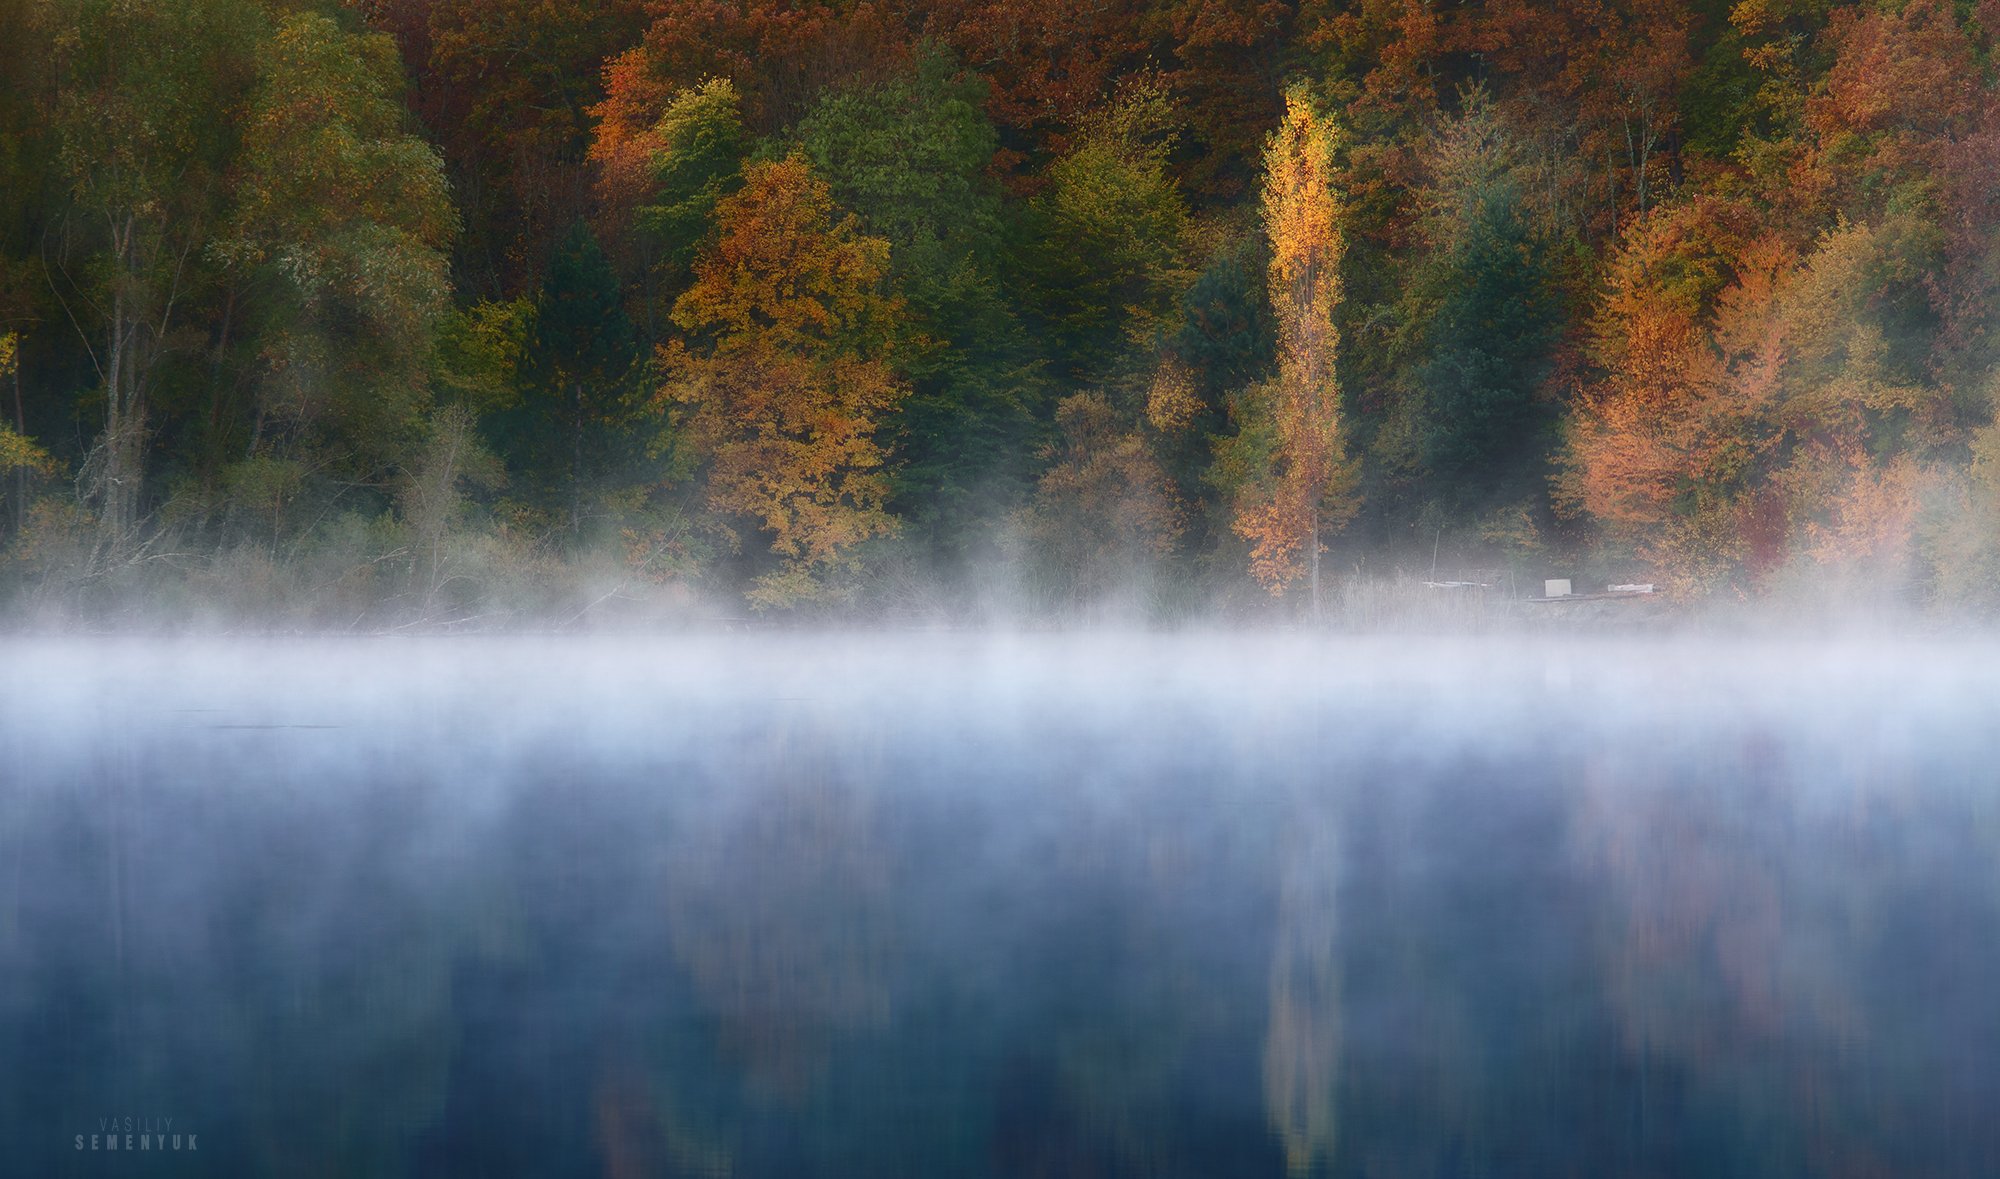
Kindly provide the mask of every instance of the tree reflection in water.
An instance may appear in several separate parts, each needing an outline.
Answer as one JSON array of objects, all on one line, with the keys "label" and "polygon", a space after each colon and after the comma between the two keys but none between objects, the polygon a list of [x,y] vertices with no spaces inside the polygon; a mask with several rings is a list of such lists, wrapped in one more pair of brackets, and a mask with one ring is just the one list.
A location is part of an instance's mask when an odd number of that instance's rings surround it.
[{"label": "tree reflection in water", "polygon": [[1337,897],[1341,861],[1336,824],[1324,806],[1301,805],[1284,837],[1281,854],[1277,926],[1270,967],[1270,1012],[1264,1052],[1264,1088],[1272,1126],[1283,1141],[1288,1170],[1295,1175],[1308,1174],[1319,1161],[1332,1159],[1337,1129],[1336,1092],[1341,1061],[1342,1022]]},{"label": "tree reflection in water", "polygon": [[868,785],[853,778],[854,760],[830,738],[803,721],[778,727],[758,754],[747,757],[727,796],[693,815],[673,841],[667,867],[667,916],[671,947],[690,975],[698,998],[720,1023],[724,1046],[740,1063],[752,1089],[797,1101],[819,1080],[838,1036],[885,1025],[890,1015],[887,961],[891,948],[892,881],[889,850],[874,834],[874,804]]},{"label": "tree reflection in water", "polygon": [[[120,1101],[158,1102],[204,1135],[200,1158],[154,1160],[158,1174],[534,1174],[727,1177],[1360,1175],[1372,1179],[1818,1175],[1980,1179],[2000,1172],[1998,794],[2000,661],[1824,659],[1811,697],[1767,698],[1762,665],[1699,649],[1673,674],[1544,679],[1538,651],[1498,650],[1502,691],[1422,664],[1290,662],[1290,647],[1235,666],[1195,643],[1161,662],[1202,674],[1078,673],[1048,648],[1003,676],[844,649],[805,659],[789,643],[724,674],[717,654],[666,674],[640,659],[552,663],[549,648],[453,648],[433,681],[362,691],[371,652],[313,647],[325,679],[288,665],[260,681],[247,654],[203,664],[166,651],[119,673],[147,699],[186,694],[226,713],[143,712],[110,733],[63,723],[78,707],[60,694],[26,696],[1,713],[0,876],[0,1137],[8,1173],[75,1174],[72,1140]],[[867,689],[794,701],[838,670]],[[538,713],[510,694],[531,675],[547,681]],[[1692,678],[1711,695],[1659,705]]]}]

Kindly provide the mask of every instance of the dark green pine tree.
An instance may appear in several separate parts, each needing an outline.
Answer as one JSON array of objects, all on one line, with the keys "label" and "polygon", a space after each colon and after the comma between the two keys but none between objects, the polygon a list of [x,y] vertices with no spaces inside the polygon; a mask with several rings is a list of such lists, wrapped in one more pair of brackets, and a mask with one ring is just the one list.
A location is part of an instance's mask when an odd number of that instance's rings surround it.
[{"label": "dark green pine tree", "polygon": [[1444,174],[1434,195],[1433,253],[1414,285],[1429,308],[1413,374],[1423,405],[1419,437],[1420,458],[1432,502],[1450,513],[1475,512],[1537,492],[1545,485],[1547,456],[1553,443],[1554,408],[1537,395],[1548,370],[1558,315],[1544,249],[1523,214],[1521,194],[1501,132],[1482,106],[1475,105],[1446,138]]},{"label": "dark green pine tree", "polygon": [[842,206],[858,214],[867,229],[891,242],[892,279],[906,309],[897,362],[913,389],[887,427],[898,480],[893,508],[926,558],[945,570],[966,564],[979,538],[992,535],[994,521],[1025,492],[1033,434],[1044,393],[1030,341],[995,271],[1004,247],[1000,193],[987,172],[999,140],[984,112],[984,85],[966,77],[941,49],[925,45],[908,73],[873,88],[831,92],[798,126],[799,143]]},{"label": "dark green pine tree", "polygon": [[587,223],[575,223],[558,245],[536,303],[536,315],[527,358],[528,388],[504,446],[515,459],[512,464],[545,505],[565,512],[573,544],[582,534],[587,500],[619,459],[628,382],[636,352],[634,328],[624,310],[616,274]]},{"label": "dark green pine tree", "polygon": [[1230,430],[1227,400],[1232,393],[1269,378],[1276,365],[1276,335],[1268,294],[1269,243],[1260,230],[1243,233],[1216,252],[1180,300],[1178,327],[1163,340],[1165,354],[1185,366],[1199,410],[1187,427],[1157,439],[1157,454],[1183,502],[1200,506],[1194,520],[1203,533],[1193,539],[1205,547],[1229,530],[1222,488],[1210,477],[1215,437]]}]

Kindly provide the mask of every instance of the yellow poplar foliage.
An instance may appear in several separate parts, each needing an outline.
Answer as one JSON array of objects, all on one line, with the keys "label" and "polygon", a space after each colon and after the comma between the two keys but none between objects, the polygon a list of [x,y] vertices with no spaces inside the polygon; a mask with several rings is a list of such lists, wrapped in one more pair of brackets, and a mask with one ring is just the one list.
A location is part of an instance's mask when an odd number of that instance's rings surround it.
[{"label": "yellow poplar foliage", "polygon": [[1344,475],[1335,367],[1339,341],[1332,316],[1341,296],[1339,269],[1345,246],[1334,169],[1337,129],[1302,85],[1288,90],[1284,117],[1265,154],[1263,211],[1273,253],[1267,278],[1278,331],[1279,373],[1268,406],[1276,433],[1270,481],[1239,498],[1234,529],[1252,543],[1251,573],[1274,594],[1280,594],[1303,573],[1301,554],[1316,565],[1322,525],[1337,523],[1340,509],[1329,512],[1326,501]]},{"label": "yellow poplar foliage", "polygon": [[746,168],[744,187],[717,206],[718,239],[696,263],[694,283],[675,304],[673,320],[696,341],[693,347],[678,341],[662,349],[663,401],[675,407],[682,438],[708,466],[707,503],[718,514],[752,518],[771,536],[770,549],[785,559],[780,569],[760,579],[748,596],[759,608],[787,605],[823,594],[825,573],[854,567],[853,546],[866,539],[894,533],[898,522],[883,509],[890,488],[875,435],[879,421],[907,395],[882,357],[888,323],[897,307],[881,290],[888,267],[888,244],[860,232],[852,216],[838,218],[829,191],[801,156]]}]

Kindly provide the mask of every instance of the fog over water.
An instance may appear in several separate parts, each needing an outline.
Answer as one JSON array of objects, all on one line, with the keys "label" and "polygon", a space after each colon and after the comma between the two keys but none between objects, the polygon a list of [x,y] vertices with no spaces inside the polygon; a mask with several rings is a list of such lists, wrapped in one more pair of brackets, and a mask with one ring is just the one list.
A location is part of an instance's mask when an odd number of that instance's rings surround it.
[{"label": "fog over water", "polygon": [[0,649],[0,1172],[28,1174],[967,1176],[1976,1176],[2000,1169],[2000,644],[1985,640],[1491,638],[1461,641],[1213,634],[345,640],[9,639]]}]

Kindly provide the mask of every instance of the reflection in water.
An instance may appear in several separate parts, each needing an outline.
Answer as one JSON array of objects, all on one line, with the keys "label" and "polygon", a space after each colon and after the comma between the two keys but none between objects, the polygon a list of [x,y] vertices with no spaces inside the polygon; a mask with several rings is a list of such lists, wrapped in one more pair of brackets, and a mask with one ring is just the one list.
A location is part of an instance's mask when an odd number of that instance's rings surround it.
[{"label": "reflection in water", "polygon": [[890,1015],[886,981],[891,905],[890,850],[872,835],[871,803],[862,787],[839,776],[848,767],[830,735],[789,728],[773,735],[763,749],[750,753],[728,785],[729,794],[693,818],[670,843],[666,893],[670,942],[704,1007],[720,1019],[725,1047],[741,1061],[752,1086],[797,1100],[820,1077],[837,1036],[883,1025]]},{"label": "reflection in water", "polygon": [[616,1066],[600,1079],[595,1094],[596,1144],[602,1155],[604,1179],[726,1179],[734,1173],[731,1152],[700,1129],[689,1124],[670,1093],[660,1091],[632,1066]]},{"label": "reflection in water", "polygon": [[1789,808],[1782,774],[1759,775],[1763,786],[1756,798],[1734,798],[1723,808],[1714,793],[1677,791],[1643,767],[1610,765],[1600,758],[1586,768],[1576,819],[1577,835],[1616,901],[1606,910],[1613,927],[1607,940],[1607,995],[1619,1019],[1625,1051],[1639,1056],[1660,1053],[1707,1062],[1737,1048],[1769,1042],[1786,1016],[1783,904],[1765,846],[1786,832],[1760,829],[1760,820],[1781,822]]},{"label": "reflection in water", "polygon": [[676,644],[254,644],[198,650],[146,644],[25,644],[2,654],[36,691],[0,714],[0,1171],[53,1176],[103,1173],[104,1159],[72,1145],[111,1117],[168,1117],[201,1135],[201,1155],[147,1159],[147,1175],[1072,1176],[1362,1175],[1374,1179],[1823,1175],[1969,1178],[2000,1173],[2000,787],[2000,660],[1991,649],[1387,644],[1180,638],[1114,642],[790,639]]},{"label": "reflection in water", "polygon": [[[1625,1057],[1639,1080],[1633,1126],[1640,1150],[1686,1132],[1688,1090],[1694,1087],[1728,1103],[1743,1152],[1758,1151],[1772,1169],[1802,1169],[1817,1174],[1963,1173],[1949,1155],[1978,1136],[1947,1128],[1957,1096],[1943,1074],[1926,1081],[1923,1120],[1945,1117],[1920,1146],[1896,1107],[1919,1087],[1896,1071],[1935,1029],[1893,1025],[1901,1002],[1945,1001],[1922,1018],[1954,1026],[1953,1034],[1991,1035],[1991,1016],[1952,1008],[1950,977],[1971,964],[1882,959],[1886,912],[1905,907],[1900,876],[1950,874],[1951,834],[1933,828],[1941,815],[1910,810],[1905,767],[1858,759],[1829,766],[1767,727],[1754,729],[1726,748],[1704,750],[1705,780],[1752,782],[1754,790],[1689,790],[1685,766],[1663,768],[1600,753],[1586,765],[1575,811],[1573,834],[1606,900],[1600,911],[1605,990]],[[1915,832],[1929,846],[1923,858],[1898,864],[1882,853]],[[1925,904],[1894,919],[1929,924],[1940,917]],[[1948,776],[1940,776],[1930,808],[1949,801]],[[1895,999],[1880,988],[1892,977],[1907,994]],[[1965,933],[1939,928],[1947,944]]]},{"label": "reflection in water", "polygon": [[1308,1174],[1318,1162],[1332,1158],[1337,1125],[1335,1101],[1341,1049],[1340,962],[1337,953],[1337,878],[1341,863],[1332,822],[1320,813],[1300,813],[1282,843],[1277,927],[1270,967],[1270,1015],[1264,1050],[1264,1087],[1272,1125],[1282,1138],[1288,1170],[1295,1175]]}]

